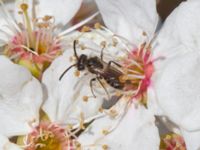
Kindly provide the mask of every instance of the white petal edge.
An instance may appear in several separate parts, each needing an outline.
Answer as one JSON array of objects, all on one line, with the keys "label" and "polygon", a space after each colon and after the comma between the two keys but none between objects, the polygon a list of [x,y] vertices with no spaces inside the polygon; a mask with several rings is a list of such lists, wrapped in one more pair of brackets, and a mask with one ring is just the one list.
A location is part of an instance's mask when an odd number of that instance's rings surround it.
[{"label": "white petal edge", "polygon": [[156,27],[158,23],[158,16],[156,10],[156,1],[154,0],[147,0],[149,1],[143,0],[114,0],[116,1],[110,0],[96,0],[97,5],[100,10],[101,13],[105,23],[109,29],[111,29],[114,33],[124,37],[125,38],[126,38],[132,43],[136,45],[142,44],[147,37],[142,35],[144,31],[148,36],[148,37],[150,41],[156,29]]},{"label": "white petal edge", "polygon": [[[1,67],[1,80],[0,103],[0,116],[1,120],[0,129],[0,133],[6,136],[11,137],[9,136],[22,135],[28,133],[31,129],[32,128],[30,124],[34,125],[34,123],[37,124],[39,120],[39,110],[42,103],[43,98],[42,95],[42,89],[40,83],[36,79],[32,77],[28,71],[24,68],[20,66],[16,65],[11,62],[6,58],[3,56],[0,57]],[[13,92],[8,92],[10,90]]]}]

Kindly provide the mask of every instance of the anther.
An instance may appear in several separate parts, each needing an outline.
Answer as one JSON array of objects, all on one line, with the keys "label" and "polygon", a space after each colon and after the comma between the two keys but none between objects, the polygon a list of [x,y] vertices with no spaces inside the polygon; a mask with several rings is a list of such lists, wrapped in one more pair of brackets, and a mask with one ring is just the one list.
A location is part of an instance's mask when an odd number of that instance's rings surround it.
[{"label": "anther", "polygon": [[126,75],[121,75],[119,78],[119,79],[121,83],[125,83],[125,82],[128,78],[128,76]]},{"label": "anther", "polygon": [[20,6],[20,7],[24,12],[27,11],[28,8],[28,4],[24,3],[23,2]]},{"label": "anther", "polygon": [[143,33],[143,36],[147,36],[147,33],[143,31],[142,35]]},{"label": "anther", "polygon": [[103,150],[108,150],[108,145],[104,144],[105,145],[102,145]]},{"label": "anther", "polygon": [[81,32],[89,32],[90,31],[90,27],[86,26],[84,26],[81,30]]},{"label": "anther", "polygon": [[107,135],[109,134],[109,131],[105,129],[103,129],[102,132],[102,134]]},{"label": "anther", "polygon": [[77,149],[79,150],[81,148],[81,144],[77,141],[75,142],[76,148]]},{"label": "anther", "polygon": [[48,21],[52,19],[54,17],[47,15],[44,17],[43,16],[43,21]]},{"label": "anther", "polygon": [[101,28],[101,24],[99,23],[95,23],[94,28],[96,29],[100,29]]},{"label": "anther", "polygon": [[112,40],[114,48],[115,47],[116,47],[118,43],[117,39],[113,37]]},{"label": "anther", "polygon": [[112,109],[110,111],[110,115],[113,119],[114,118],[118,115],[118,112],[116,110]]},{"label": "anther", "polygon": [[103,113],[103,109],[104,110],[101,106],[99,109],[100,114],[101,113]]},{"label": "anther", "polygon": [[106,41],[102,41],[100,44],[100,46],[104,48],[105,46],[106,48]]},{"label": "anther", "polygon": [[88,102],[89,97],[87,96],[83,96],[83,100],[84,102]]},{"label": "anther", "polygon": [[76,70],[74,73],[75,76],[78,77],[80,76],[80,71]]}]

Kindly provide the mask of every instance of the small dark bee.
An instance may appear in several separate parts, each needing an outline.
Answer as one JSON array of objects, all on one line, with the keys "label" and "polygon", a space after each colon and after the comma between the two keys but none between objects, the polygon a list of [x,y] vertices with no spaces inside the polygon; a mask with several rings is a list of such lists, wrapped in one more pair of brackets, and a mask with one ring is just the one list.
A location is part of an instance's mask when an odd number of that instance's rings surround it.
[{"label": "small dark bee", "polygon": [[[116,89],[122,90],[124,87],[125,86],[123,82],[122,84],[119,79],[123,74],[118,68],[117,67],[119,67],[121,67],[121,65],[113,61],[109,61],[107,64],[103,59],[103,49],[105,48],[102,48],[100,58],[96,56],[87,58],[89,57],[88,56],[84,54],[81,54],[79,57],[76,50],[76,48],[77,40],[74,40],[73,44],[74,54],[76,58],[77,62],[74,64],[68,67],[62,74],[59,79],[60,81],[66,73],[73,67],[77,67],[78,72],[79,71],[82,71],[86,69],[91,73],[96,75],[96,77],[91,79],[90,81],[90,85],[91,91],[94,97],[96,97],[93,90],[93,82],[97,80],[104,89],[108,96],[109,94],[101,80],[102,79],[103,79],[112,87]],[[115,66],[116,64],[117,68],[111,65],[114,64]]]}]

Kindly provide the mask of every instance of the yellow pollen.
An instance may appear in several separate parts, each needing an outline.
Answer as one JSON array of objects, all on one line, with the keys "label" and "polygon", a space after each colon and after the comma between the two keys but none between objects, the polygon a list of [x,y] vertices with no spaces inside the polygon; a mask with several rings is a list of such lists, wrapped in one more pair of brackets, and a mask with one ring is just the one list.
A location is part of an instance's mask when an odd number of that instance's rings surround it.
[{"label": "yellow pollen", "polygon": [[81,150],[81,144],[80,143],[76,141],[75,146],[76,144],[76,150]]},{"label": "yellow pollen", "polygon": [[20,6],[20,7],[23,11],[27,11],[28,7],[28,4],[24,3],[23,2]]},{"label": "yellow pollen", "polygon": [[109,131],[105,129],[103,131],[102,129],[102,134],[106,135],[109,134]]},{"label": "yellow pollen", "polygon": [[43,19],[43,21],[48,21],[52,19],[54,17],[46,15]]},{"label": "yellow pollen", "polygon": [[118,115],[118,112],[116,110],[112,109],[110,111],[110,116],[114,118]]},{"label": "yellow pollen", "polygon": [[103,108],[101,106],[99,109],[100,114],[101,113],[103,113]]},{"label": "yellow pollen", "polygon": [[122,75],[119,77],[119,81],[122,83],[126,83],[125,82],[128,78],[128,76],[126,75]]},{"label": "yellow pollen", "polygon": [[142,35],[143,33],[143,36],[145,36],[147,35],[147,33],[143,31]]},{"label": "yellow pollen", "polygon": [[61,149],[62,147],[61,142],[52,134],[54,133],[48,132],[43,132],[41,136],[40,134],[40,136],[35,143],[36,143],[36,149],[34,150],[48,150],[46,149],[50,150],[54,150],[56,149],[59,150],[63,150]]},{"label": "yellow pollen", "polygon": [[96,23],[94,26],[94,28],[99,29],[101,28],[101,24],[100,23]]},{"label": "yellow pollen", "polygon": [[88,102],[89,97],[87,96],[83,96],[83,100],[84,102]]},{"label": "yellow pollen", "polygon": [[105,145],[102,145],[103,150],[108,150],[108,145],[104,144]]},{"label": "yellow pollen", "polygon": [[81,30],[81,32],[86,32],[90,31],[90,27],[86,26],[84,26]]},{"label": "yellow pollen", "polygon": [[78,77],[80,76],[80,71],[76,70],[74,73],[75,76]]},{"label": "yellow pollen", "polygon": [[40,28],[48,28],[49,26],[49,24],[47,23],[37,23],[37,27]]}]

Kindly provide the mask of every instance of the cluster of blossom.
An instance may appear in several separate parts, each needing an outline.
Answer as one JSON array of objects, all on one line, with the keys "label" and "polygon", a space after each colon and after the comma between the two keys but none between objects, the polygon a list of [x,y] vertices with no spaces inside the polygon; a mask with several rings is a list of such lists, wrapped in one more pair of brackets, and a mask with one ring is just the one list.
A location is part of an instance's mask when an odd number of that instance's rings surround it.
[{"label": "cluster of blossom", "polygon": [[[96,0],[92,3],[98,7],[98,11],[82,21],[75,24],[71,21],[81,6],[88,6],[90,2],[83,4],[84,0],[39,0],[19,0],[4,3],[0,0],[0,112],[0,150],[131,150],[200,150],[200,116],[198,115],[200,103],[200,82],[198,78],[200,74],[200,55],[198,51],[200,44],[200,34],[198,30],[200,23],[200,0],[189,0],[180,4],[162,24],[156,10],[156,0]],[[97,16],[101,16],[104,23],[92,24]],[[12,11],[8,11],[9,6]]]}]

